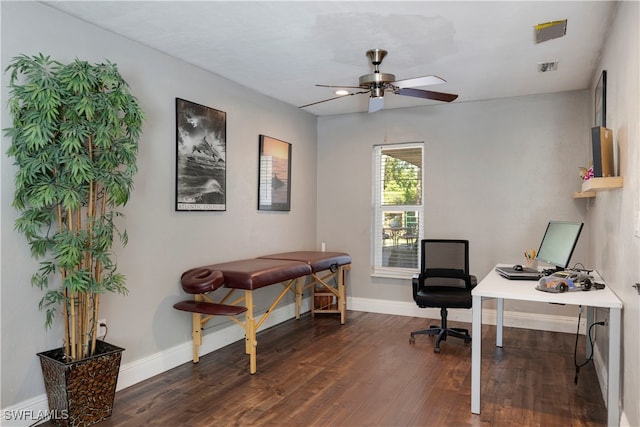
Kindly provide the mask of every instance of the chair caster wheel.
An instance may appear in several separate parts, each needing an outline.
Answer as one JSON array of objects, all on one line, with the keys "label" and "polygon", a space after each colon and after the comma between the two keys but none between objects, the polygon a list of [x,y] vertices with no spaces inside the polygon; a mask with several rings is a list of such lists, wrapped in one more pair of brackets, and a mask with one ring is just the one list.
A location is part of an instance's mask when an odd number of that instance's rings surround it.
[{"label": "chair caster wheel", "polygon": [[434,347],[434,353],[440,353],[440,348],[436,347],[435,349]]},{"label": "chair caster wheel", "polygon": [[412,335],[409,340],[410,345],[411,344],[415,344],[415,339]]}]

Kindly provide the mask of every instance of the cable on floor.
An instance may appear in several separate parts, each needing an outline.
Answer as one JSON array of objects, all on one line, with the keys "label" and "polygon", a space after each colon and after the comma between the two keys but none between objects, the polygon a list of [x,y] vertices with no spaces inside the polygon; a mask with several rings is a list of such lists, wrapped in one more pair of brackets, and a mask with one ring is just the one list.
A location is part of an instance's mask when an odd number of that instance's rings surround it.
[{"label": "cable on floor", "polygon": [[606,322],[595,322],[590,325],[588,329],[587,336],[589,340],[591,353],[587,359],[582,363],[578,365],[577,358],[577,352],[579,333],[580,323],[582,311],[582,306],[579,306],[578,326],[577,327],[575,344],[574,351],[574,361],[575,371],[574,384],[577,385],[580,368],[584,366],[588,363],[593,360],[593,343],[592,330],[595,325],[600,325],[604,326]]}]

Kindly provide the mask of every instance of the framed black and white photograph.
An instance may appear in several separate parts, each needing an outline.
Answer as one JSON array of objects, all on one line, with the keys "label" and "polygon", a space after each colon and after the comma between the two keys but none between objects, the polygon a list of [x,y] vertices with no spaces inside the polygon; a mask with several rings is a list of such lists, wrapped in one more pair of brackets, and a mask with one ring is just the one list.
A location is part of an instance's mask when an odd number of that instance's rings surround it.
[{"label": "framed black and white photograph", "polygon": [[603,70],[600,77],[595,90],[595,126],[598,127],[599,126],[606,127],[606,96],[607,74],[606,70]]},{"label": "framed black and white photograph", "polygon": [[259,140],[259,175],[258,210],[281,211],[290,211],[291,178],[291,144],[264,135],[260,135]]},{"label": "framed black and white photograph", "polygon": [[177,148],[176,161],[176,211],[226,211],[226,113],[218,110],[178,98],[176,98],[176,144]]}]

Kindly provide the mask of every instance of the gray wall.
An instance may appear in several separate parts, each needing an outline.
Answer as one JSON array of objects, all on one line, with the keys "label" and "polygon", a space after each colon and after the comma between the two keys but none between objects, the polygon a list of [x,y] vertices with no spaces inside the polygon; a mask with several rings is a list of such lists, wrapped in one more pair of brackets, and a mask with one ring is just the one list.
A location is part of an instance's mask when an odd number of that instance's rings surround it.
[{"label": "gray wall", "polygon": [[[639,171],[638,2],[622,2],[599,68],[609,69],[608,122],[620,150],[619,167],[626,180],[624,189],[601,194],[594,200],[575,200],[570,197],[579,187],[578,168],[590,160],[589,129],[593,122],[593,90],[547,95],[330,117],[316,118],[201,70],[57,12],[41,4],[0,2],[2,18],[2,70],[13,55],[43,52],[65,62],[77,57],[94,62],[107,58],[117,63],[147,113],[133,198],[125,211],[130,240],[128,247],[117,250],[120,270],[128,276],[129,297],[105,296],[101,315],[109,320],[109,341],[125,346],[124,363],[134,362],[190,340],[190,318],[170,307],[182,297],[178,281],[179,273],[193,266],[280,251],[313,248],[325,240],[328,250],[345,250],[353,256],[349,297],[411,302],[408,281],[370,277],[371,164],[373,144],[424,140],[427,163],[425,233],[435,237],[468,237],[471,241],[471,268],[482,278],[497,262],[520,262],[523,249],[537,246],[548,219],[579,219],[588,223],[573,259],[599,269],[624,303],[622,356],[624,409],[630,425],[640,425],[638,381],[638,296],[629,285],[640,280],[638,238],[633,237],[633,225],[640,206]],[[1,162],[0,261],[2,409],[44,393],[36,353],[60,345],[60,328],[44,333],[44,315],[36,309],[41,293],[27,284],[36,266],[22,237],[12,231],[16,213],[11,206],[15,170],[5,153],[8,141],[3,137]],[[175,154],[174,97],[180,97],[228,112],[228,208],[221,213],[177,213],[173,211]],[[292,211],[288,214],[257,212],[257,137],[262,133],[293,143]],[[576,310],[545,306],[507,305],[507,309],[573,316]],[[2,101],[2,128],[7,126],[10,118]],[[2,85],[2,100],[7,98],[6,84]]]},{"label": "gray wall", "polygon": [[[60,61],[70,61],[77,57],[94,63],[108,59],[117,64],[147,115],[139,155],[139,170],[131,200],[125,210],[129,244],[125,249],[116,248],[119,270],[127,276],[129,296],[109,295],[103,297],[101,315],[109,321],[108,341],[124,347],[123,365],[191,340],[191,319],[188,314],[174,310],[171,305],[184,297],[179,284],[179,276],[185,269],[204,264],[251,257],[288,250],[312,249],[316,247],[316,120],[314,116],[255,93],[245,88],[34,2],[8,2],[2,1],[2,70],[15,55],[45,53]],[[41,292],[28,284],[37,264],[31,260],[26,240],[12,230],[17,213],[11,206],[15,168],[5,154],[9,141],[3,137],[1,169],[1,226],[2,238],[1,269],[2,408],[44,393],[37,352],[60,346],[62,334],[59,325],[46,333],[44,329],[44,314],[37,309]],[[227,212],[174,212],[175,183],[175,97],[182,98],[227,112]],[[264,134],[292,143],[292,207],[290,213],[270,213],[257,210],[258,134]],[[8,127],[11,120],[2,101],[2,127]],[[7,89],[3,75],[2,99],[6,101]],[[262,305],[269,298],[257,298],[256,304]]]},{"label": "gray wall", "polygon": [[[640,69],[639,61],[640,43],[640,2],[621,2],[607,38],[600,63],[592,84],[595,88],[601,70],[607,70],[607,102],[606,123],[608,128],[612,129],[619,173],[624,178],[624,187],[618,190],[600,193],[595,199],[589,202],[588,227],[592,237],[589,249],[589,260],[601,272],[608,284],[624,303],[622,323],[623,333],[620,355],[622,366],[621,374],[622,382],[623,409],[630,426],[640,425],[640,371],[638,367],[640,360],[640,325],[639,302],[640,297],[632,285],[640,281],[640,236],[636,235],[636,227],[640,228]],[[608,360],[606,339],[598,347],[596,356]]]},{"label": "gray wall", "polygon": [[[318,134],[319,155],[318,186],[318,238],[327,242],[328,247],[342,248],[351,254],[354,261],[351,273],[351,296],[359,298],[380,298],[398,301],[412,301],[409,280],[372,278],[370,274],[372,201],[371,181],[373,144],[425,141],[425,237],[465,238],[470,240],[470,268],[481,279],[498,263],[522,263],[525,249],[537,247],[550,219],[583,221],[586,216],[586,201],[571,198],[581,184],[578,167],[589,163],[589,92],[581,91],[468,103],[459,103],[403,110],[389,110],[374,114],[343,115],[320,118]],[[547,305],[516,304],[506,301],[506,310],[575,315],[576,310]],[[586,250],[589,236],[586,232],[580,239],[571,262],[587,263]]]},{"label": "gray wall", "polygon": [[[369,269],[371,253],[371,153],[373,144],[415,141],[424,141],[426,154],[426,190],[425,235],[435,237],[463,237],[471,240],[471,269],[481,278],[498,262],[520,262],[523,248],[536,247],[548,218],[585,220],[585,228],[572,260],[599,271],[624,304],[622,346],[620,353],[622,368],[623,423],[640,426],[640,371],[636,368],[640,360],[639,297],[632,284],[640,282],[640,240],[635,233],[640,220],[640,110],[639,31],[640,3],[621,2],[607,38],[601,61],[596,68],[591,89],[587,91],[382,112],[374,115],[360,114],[327,117],[319,119],[318,220],[318,239],[349,251],[355,259],[351,273],[351,295],[355,298],[379,298],[390,301],[411,301],[408,281],[372,278]],[[588,165],[591,160],[590,127],[594,125],[593,92],[602,69],[608,70],[606,127],[613,128],[618,171],[624,178],[623,189],[599,193],[595,199],[571,199],[572,193],[580,189],[577,167]],[[606,395],[607,328],[598,330],[595,358],[602,389]],[[575,316],[575,308],[507,303],[505,310]]]}]

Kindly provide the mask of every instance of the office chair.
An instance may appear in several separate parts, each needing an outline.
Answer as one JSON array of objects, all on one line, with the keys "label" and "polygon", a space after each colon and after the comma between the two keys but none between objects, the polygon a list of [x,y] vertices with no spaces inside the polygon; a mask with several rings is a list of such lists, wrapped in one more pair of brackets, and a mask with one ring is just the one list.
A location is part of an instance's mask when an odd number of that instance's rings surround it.
[{"label": "office chair", "polygon": [[451,336],[463,339],[467,344],[472,340],[467,329],[459,328],[448,328],[447,323],[447,308],[461,308],[470,309],[472,305],[471,291],[477,284],[477,278],[469,273],[469,240],[431,239],[422,239],[421,244],[421,269],[419,274],[413,277],[412,284],[414,301],[420,308],[436,307],[441,309],[441,325],[422,330],[411,332],[410,343],[415,343],[415,335],[436,335],[434,350],[435,354],[440,352],[440,342]]}]

